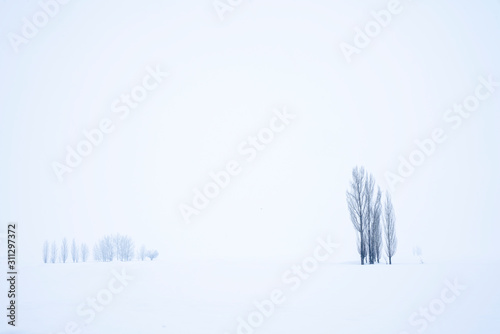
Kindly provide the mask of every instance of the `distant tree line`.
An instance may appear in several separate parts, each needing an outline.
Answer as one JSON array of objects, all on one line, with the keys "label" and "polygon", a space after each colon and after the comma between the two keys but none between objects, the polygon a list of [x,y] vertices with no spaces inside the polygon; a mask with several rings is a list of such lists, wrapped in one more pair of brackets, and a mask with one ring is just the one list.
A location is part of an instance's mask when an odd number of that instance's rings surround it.
[{"label": "distant tree line", "polygon": [[395,229],[395,214],[390,195],[387,191],[383,202],[380,187],[375,191],[375,180],[372,174],[366,173],[364,167],[355,167],[352,172],[352,177],[349,188],[346,193],[347,202],[352,224],[357,232],[357,246],[360,257],[361,266],[367,263],[372,264],[380,262],[384,239],[385,241],[385,253],[388,258],[389,264],[392,264],[392,258],[396,251],[397,245],[397,241]]},{"label": "distant tree line", "polygon": [[[136,254],[134,243],[130,237],[118,234],[114,235],[107,235],[98,240],[94,245],[93,250],[93,257],[96,262],[110,262],[114,260],[119,261],[131,261],[135,258],[143,261],[147,258],[153,261],[159,254],[157,250],[149,250],[143,245]],[[44,263],[54,263],[59,262],[66,263],[71,255],[71,261],[75,263],[80,262],[86,262],[89,258],[89,246],[85,243],[77,244],[74,238],[72,241],[71,248],[68,244],[67,238],[63,238],[59,248],[55,240],[49,244],[49,241],[45,241],[42,248],[42,259]]]}]

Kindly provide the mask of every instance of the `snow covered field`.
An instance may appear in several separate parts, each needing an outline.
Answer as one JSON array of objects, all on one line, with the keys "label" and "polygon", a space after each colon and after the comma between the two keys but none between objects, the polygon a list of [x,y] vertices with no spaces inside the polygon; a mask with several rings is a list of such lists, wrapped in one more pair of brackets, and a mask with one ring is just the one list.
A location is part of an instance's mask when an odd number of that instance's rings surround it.
[{"label": "snow covered field", "polygon": [[[362,266],[356,263],[323,263],[307,277],[290,274],[291,263],[266,262],[209,262],[171,263],[158,261],[152,262],[64,264],[30,266],[20,269],[18,324],[17,333],[176,333],[180,334],[245,333],[325,333],[417,333],[421,332],[432,333],[500,333],[500,294],[498,287],[499,276],[487,275],[495,265],[489,264],[406,264]],[[277,304],[268,301],[273,297]],[[282,278],[287,273],[288,281]]]},{"label": "snow covered field", "polygon": [[[0,333],[43,334],[335,334],[500,333],[500,215],[498,210],[500,187],[500,0],[475,1],[389,0],[243,1],[239,0],[159,1],[119,0],[107,1],[27,0],[0,2],[0,156],[3,162],[0,177]],[[308,248],[312,241],[327,233],[341,245],[337,252]],[[392,258],[393,264],[360,265],[358,251],[370,258]],[[156,259],[143,261],[145,253]]]}]

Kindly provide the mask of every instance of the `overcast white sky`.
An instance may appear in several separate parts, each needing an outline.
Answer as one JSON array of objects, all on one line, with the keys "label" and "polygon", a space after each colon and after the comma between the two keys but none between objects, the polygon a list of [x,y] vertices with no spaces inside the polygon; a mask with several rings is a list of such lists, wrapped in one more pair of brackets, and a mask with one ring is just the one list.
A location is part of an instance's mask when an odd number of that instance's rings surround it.
[{"label": "overcast white sky", "polygon": [[[4,161],[0,178],[0,223],[19,222],[22,262],[40,262],[42,241],[69,237],[92,244],[101,235],[118,232],[132,236],[138,245],[144,243],[159,250],[162,259],[193,259],[300,258],[312,251],[316,238],[330,233],[342,246],[338,259],[357,260],[355,237],[344,198],[353,166],[363,165],[373,174],[384,191],[388,187],[383,174],[397,169],[400,155],[407,156],[416,148],[414,140],[428,138],[436,127],[444,129],[447,139],[393,194],[399,240],[398,261],[408,258],[414,245],[421,245],[426,259],[439,261],[469,259],[489,260],[498,258],[500,167],[499,153],[500,88],[455,130],[443,118],[447,109],[474,92],[479,76],[500,78],[500,3],[496,1],[400,1],[403,11],[348,64],[338,46],[343,42],[352,43],[356,26],[362,27],[372,19],[369,12],[386,8],[388,1],[244,1],[221,21],[209,0],[188,1],[70,1],[16,53],[8,39],[9,32],[20,34],[24,17],[30,17],[41,9],[36,1],[0,1],[0,155]],[[184,223],[178,205],[192,201],[194,187],[203,187],[209,180],[208,172],[222,170],[231,159],[240,162],[243,170],[189,226]],[[64,162],[68,144],[74,148],[83,138],[82,131],[96,127],[103,118],[111,118],[116,129],[60,183],[51,168],[54,161]],[[240,143],[269,124],[274,108],[285,106],[297,117],[250,164],[237,152]],[[112,102],[142,82],[147,67],[159,67],[171,74],[123,121],[111,110]]]}]

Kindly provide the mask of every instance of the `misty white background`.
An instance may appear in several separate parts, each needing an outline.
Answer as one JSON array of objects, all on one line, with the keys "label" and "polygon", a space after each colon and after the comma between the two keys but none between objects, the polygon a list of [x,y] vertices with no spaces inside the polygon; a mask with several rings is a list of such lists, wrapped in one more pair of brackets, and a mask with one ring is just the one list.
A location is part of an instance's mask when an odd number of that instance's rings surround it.
[{"label": "misty white background", "polygon": [[[209,0],[185,1],[73,1],[61,7],[59,13],[15,54],[6,35],[20,32],[23,17],[33,15],[40,8],[35,1],[0,1],[0,155],[3,161],[0,176],[0,223],[19,222],[20,263],[41,263],[42,242],[67,238],[91,244],[101,235],[114,233],[129,234],[137,244],[159,249],[161,260],[243,259],[301,259],[310,253],[317,237],[331,234],[342,245],[336,260],[358,260],[354,233],[344,197],[354,165],[364,165],[384,191],[387,187],[384,173],[398,169],[398,155],[408,156],[416,147],[412,141],[429,137],[434,128],[443,127],[449,139],[393,193],[399,246],[394,263],[409,261],[413,245],[421,245],[425,261],[498,260],[498,226],[500,89],[455,131],[442,120],[445,110],[475,91],[479,76],[500,78],[500,3],[496,1],[402,1],[404,10],[348,65],[339,48],[341,42],[352,43],[355,26],[362,26],[371,19],[370,11],[386,8],[387,1],[245,1],[221,21]],[[177,206],[191,202],[194,188],[209,182],[208,172],[222,170],[230,159],[243,160],[236,150],[241,142],[269,124],[273,108],[285,106],[297,117],[251,164],[243,164],[243,171],[189,226],[184,223]],[[84,130],[97,127],[102,118],[112,118],[116,130],[59,184],[51,166],[54,161],[64,162],[67,144],[76,147]],[[158,66],[171,74],[123,123],[111,110],[112,102],[141,82],[147,66]]]}]

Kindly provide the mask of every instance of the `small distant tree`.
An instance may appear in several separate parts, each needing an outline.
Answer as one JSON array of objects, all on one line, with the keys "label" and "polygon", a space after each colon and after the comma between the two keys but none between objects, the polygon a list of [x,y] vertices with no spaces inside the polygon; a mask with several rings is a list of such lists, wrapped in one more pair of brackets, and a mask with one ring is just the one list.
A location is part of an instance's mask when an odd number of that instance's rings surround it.
[{"label": "small distant tree", "polygon": [[63,263],[65,263],[68,257],[68,246],[67,239],[65,238],[63,238],[61,246],[61,259]]},{"label": "small distant tree", "polygon": [[81,256],[82,262],[86,262],[88,257],[89,250],[87,244],[83,243],[82,243],[80,247]]},{"label": "small distant tree", "polygon": [[45,241],[43,244],[43,248],[42,252],[43,262],[46,263],[48,262],[49,256],[49,245],[48,241]]},{"label": "small distant tree", "polygon": [[396,251],[397,247],[397,241],[395,229],[395,215],[392,203],[391,198],[388,192],[386,192],[385,213],[385,229],[384,234],[385,232],[386,250],[386,254],[389,260],[389,264],[392,264],[392,258]]},{"label": "small distant tree", "polygon": [[155,259],[159,254],[157,250],[149,250],[148,252],[147,250],[146,257],[148,257],[151,261]]},{"label": "small distant tree", "polygon": [[104,261],[102,257],[102,252],[100,248],[100,246],[98,242],[97,241],[94,245],[93,250],[93,256],[94,260],[98,262],[102,262]]},{"label": "small distant tree", "polygon": [[95,243],[94,248],[94,260],[104,262],[109,262],[113,261],[115,254],[115,245],[114,238],[108,235],[109,236],[105,236]]},{"label": "small distant tree", "polygon": [[130,261],[133,259],[134,253],[134,244],[131,238],[127,236],[123,236],[118,234],[114,237],[114,241],[116,250],[116,256],[117,260],[124,261]]},{"label": "small distant tree", "polygon": [[55,241],[54,240],[51,246],[51,248],[50,259],[51,263],[55,263],[57,259],[57,246]]},{"label": "small distant tree", "polygon": [[78,247],[74,238],[72,241],[71,249],[71,253],[72,261],[76,263],[77,262],[79,261],[79,252]]},{"label": "small distant tree", "polygon": [[112,237],[112,241],[117,262],[119,259],[120,261],[121,245],[121,241],[122,237],[120,234],[116,234],[116,235]]},{"label": "small distant tree", "polygon": [[145,245],[142,245],[139,251],[138,256],[141,261],[144,261],[146,257],[146,249]]},{"label": "small distant tree", "polygon": [[103,251],[103,257],[104,261],[109,262],[113,261],[113,259],[115,255],[115,250],[113,246],[113,238],[110,236],[106,236],[102,238],[100,242],[102,251]]},{"label": "small distant tree", "polygon": [[418,258],[420,263],[423,264],[422,251],[420,246],[415,246],[413,249],[413,255],[417,257]]}]

